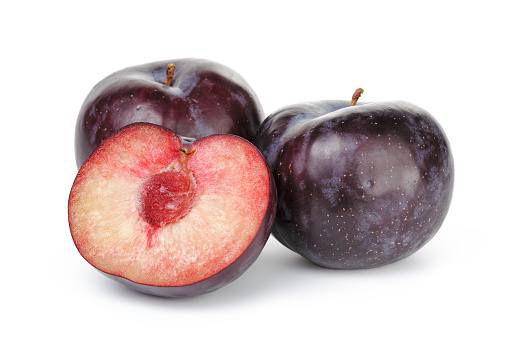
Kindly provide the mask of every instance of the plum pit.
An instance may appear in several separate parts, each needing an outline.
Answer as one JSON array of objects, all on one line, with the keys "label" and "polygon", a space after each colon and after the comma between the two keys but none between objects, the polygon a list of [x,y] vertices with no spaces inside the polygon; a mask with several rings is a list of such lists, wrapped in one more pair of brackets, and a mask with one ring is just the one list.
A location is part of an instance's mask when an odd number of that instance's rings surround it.
[{"label": "plum pit", "polygon": [[185,167],[180,170],[171,170],[158,173],[150,177],[145,181],[140,190],[139,207],[139,211],[142,218],[151,225],[156,228],[162,227],[176,222],[185,216],[191,209],[193,204],[195,192],[195,180],[191,172]]}]

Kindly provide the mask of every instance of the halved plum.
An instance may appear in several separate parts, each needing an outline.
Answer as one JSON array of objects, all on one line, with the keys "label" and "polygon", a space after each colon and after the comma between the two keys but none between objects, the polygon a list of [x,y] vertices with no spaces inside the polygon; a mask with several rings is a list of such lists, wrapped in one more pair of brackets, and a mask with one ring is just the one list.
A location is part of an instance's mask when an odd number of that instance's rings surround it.
[{"label": "halved plum", "polygon": [[257,259],[271,232],[276,206],[276,192],[272,176],[262,155],[251,143],[241,137],[225,134],[208,136],[197,140],[183,140],[167,128],[147,123],[134,123],[120,130],[101,144],[79,170],[69,196],[69,225],[74,242],[79,252],[90,264],[110,277],[140,292],[167,297],[190,296],[213,291],[229,283],[241,275]]}]

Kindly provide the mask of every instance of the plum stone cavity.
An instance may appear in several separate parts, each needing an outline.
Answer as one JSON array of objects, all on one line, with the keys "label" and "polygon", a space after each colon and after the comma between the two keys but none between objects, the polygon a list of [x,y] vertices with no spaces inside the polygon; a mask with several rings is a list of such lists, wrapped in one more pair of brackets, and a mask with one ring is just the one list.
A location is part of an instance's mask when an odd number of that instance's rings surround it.
[{"label": "plum stone cavity", "polygon": [[154,227],[161,227],[176,222],[187,214],[190,210],[193,203],[195,192],[195,180],[191,172],[185,168],[178,170],[169,170],[158,173],[148,178],[144,183],[140,191],[139,202],[139,207],[140,213],[143,219]]}]

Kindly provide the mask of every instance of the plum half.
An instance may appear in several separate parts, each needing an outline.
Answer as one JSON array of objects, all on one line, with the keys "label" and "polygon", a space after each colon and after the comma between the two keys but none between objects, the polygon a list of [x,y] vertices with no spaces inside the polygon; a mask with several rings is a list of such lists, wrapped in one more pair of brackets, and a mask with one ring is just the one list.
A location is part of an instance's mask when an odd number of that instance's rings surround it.
[{"label": "plum half", "polygon": [[278,205],[273,234],[282,244],[320,266],[337,269],[353,269],[370,268],[389,264],[409,256],[426,244],[439,230],[450,207],[454,181],[454,163],[449,142],[442,128],[431,114],[419,107],[404,101],[355,104],[357,97],[352,101],[336,100],[302,103],[282,108],[265,118],[253,142],[264,154],[273,172],[278,192]]},{"label": "plum half", "polygon": [[68,213],[71,235],[79,252],[85,260],[108,276],[140,292],[167,297],[191,296],[216,290],[239,277],[258,257],[270,234],[276,207],[276,192],[272,176],[261,153],[248,140],[232,135],[213,135],[195,140],[183,139],[169,129],[149,123],[135,123],[119,130],[101,144],[79,170],[71,189],[68,206]]}]

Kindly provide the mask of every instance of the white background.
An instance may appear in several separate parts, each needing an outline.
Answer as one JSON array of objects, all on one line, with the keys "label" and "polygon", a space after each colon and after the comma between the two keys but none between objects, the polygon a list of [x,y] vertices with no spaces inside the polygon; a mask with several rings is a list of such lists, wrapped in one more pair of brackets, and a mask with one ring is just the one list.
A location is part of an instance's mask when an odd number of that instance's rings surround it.
[{"label": "white background", "polygon": [[[507,182],[505,162],[506,86],[505,14],[500,1],[295,1],[104,1],[5,1],[0,5],[1,63],[1,229],[1,337],[67,336],[72,337],[226,336],[445,337],[505,337],[507,236],[505,210]],[[218,61],[238,71],[255,90],[267,115],[282,106],[304,101],[326,99],[349,99],[356,87],[364,87],[363,101],[405,100],[420,106],[434,115],[446,131],[454,153],[456,169],[455,191],[450,211],[439,233],[421,250],[405,260],[382,268],[359,271],[337,271],[318,268],[283,247],[272,237],[256,263],[235,282],[213,293],[187,299],[165,299],[135,293],[99,274],[80,257],[70,237],[67,220],[67,199],[76,172],[73,137],[77,114],[84,99],[94,84],[114,71],[137,64],[181,57],[199,57]]]}]

